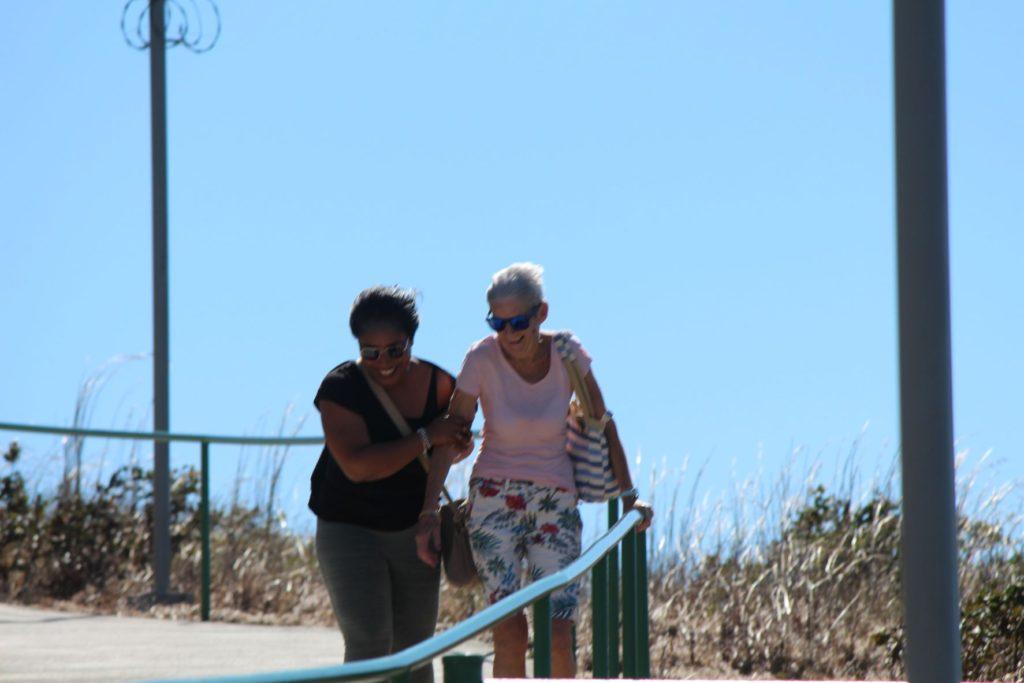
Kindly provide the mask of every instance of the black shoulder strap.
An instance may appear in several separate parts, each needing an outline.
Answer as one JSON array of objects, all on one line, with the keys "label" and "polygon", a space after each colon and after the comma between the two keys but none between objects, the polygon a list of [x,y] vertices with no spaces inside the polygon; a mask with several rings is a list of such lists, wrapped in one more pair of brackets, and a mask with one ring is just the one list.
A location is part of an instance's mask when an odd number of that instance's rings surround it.
[{"label": "black shoulder strap", "polygon": [[434,416],[437,412],[438,407],[437,396],[437,378],[438,370],[436,366],[431,365],[431,375],[428,389],[428,393],[423,414],[424,419]]}]

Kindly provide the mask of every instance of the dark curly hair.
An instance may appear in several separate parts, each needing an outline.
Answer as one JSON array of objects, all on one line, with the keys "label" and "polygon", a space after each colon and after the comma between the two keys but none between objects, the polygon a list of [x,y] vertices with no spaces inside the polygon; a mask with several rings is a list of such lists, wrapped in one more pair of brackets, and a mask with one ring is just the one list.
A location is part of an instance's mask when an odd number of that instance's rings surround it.
[{"label": "dark curly hair", "polygon": [[366,289],[359,293],[353,303],[350,314],[349,323],[352,334],[357,338],[370,327],[382,325],[392,326],[406,333],[412,341],[419,325],[419,318],[415,302],[416,294],[414,290],[402,288],[396,285],[390,286],[378,285]]}]

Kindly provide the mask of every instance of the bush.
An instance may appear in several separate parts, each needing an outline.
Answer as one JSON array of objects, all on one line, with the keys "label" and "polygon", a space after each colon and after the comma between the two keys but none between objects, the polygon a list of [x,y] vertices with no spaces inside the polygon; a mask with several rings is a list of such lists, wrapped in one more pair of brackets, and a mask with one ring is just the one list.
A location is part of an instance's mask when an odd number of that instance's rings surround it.
[{"label": "bush", "polygon": [[[44,599],[69,599],[87,589],[103,593],[108,583],[124,580],[133,574],[148,572],[152,549],[152,472],[135,467],[124,467],[114,472],[105,484],[98,484],[89,495],[74,494],[69,487],[62,487],[63,493],[47,498],[39,494],[30,497],[23,478],[15,467],[21,451],[16,443],[12,443],[4,457],[8,471],[0,480],[0,592],[7,599],[29,602]],[[174,473],[171,495],[171,534],[172,552],[177,553],[188,536],[194,535],[198,521],[196,496],[199,477],[190,469]]]},{"label": "bush", "polygon": [[[706,670],[787,677],[902,678],[904,642],[899,559],[901,520],[898,502],[880,491],[858,505],[848,496],[831,495],[819,485],[808,490],[802,500],[784,520],[776,540],[703,554],[693,549],[673,563],[663,563],[655,569],[652,584],[652,673],[657,677],[677,677],[699,666]],[[962,604],[963,674],[966,679],[1024,680],[1024,569],[1016,540],[1003,535],[997,522],[962,518],[959,525],[960,573]]]},{"label": "bush", "polygon": [[[760,511],[753,526],[734,510],[716,510],[731,525],[726,542],[707,544],[691,520],[687,543],[674,555],[660,554],[653,539],[650,552],[651,672],[657,678],[736,676],[867,678],[903,678],[903,631],[900,594],[900,502],[882,489],[859,501],[814,485],[795,501],[772,494],[744,499]],[[20,450],[15,442],[6,450],[0,482],[0,599],[34,602],[64,599],[99,610],[130,610],[140,606],[135,598],[151,590],[152,473],[136,467],[123,468],[85,494],[30,495],[17,466]],[[212,509],[212,614],[217,620],[334,625],[333,614],[317,568],[312,539],[288,532],[269,503]],[[960,516],[959,532],[964,678],[1024,680],[1024,557],[1018,540],[1004,533],[995,508],[985,504],[986,515]],[[201,553],[196,472],[188,468],[174,473],[172,495],[172,586],[198,597]],[[442,585],[440,628],[447,627],[481,609],[485,603],[477,592]],[[591,666],[589,604],[580,607],[579,652],[581,672]],[[199,618],[195,599],[188,605],[147,607],[151,613]],[[672,524],[671,514],[655,522]]]},{"label": "bush", "polygon": [[964,601],[962,613],[961,630],[963,645],[963,666],[966,678],[978,680],[1024,680],[1024,582],[1019,574],[1013,577],[1009,585],[988,587]]}]

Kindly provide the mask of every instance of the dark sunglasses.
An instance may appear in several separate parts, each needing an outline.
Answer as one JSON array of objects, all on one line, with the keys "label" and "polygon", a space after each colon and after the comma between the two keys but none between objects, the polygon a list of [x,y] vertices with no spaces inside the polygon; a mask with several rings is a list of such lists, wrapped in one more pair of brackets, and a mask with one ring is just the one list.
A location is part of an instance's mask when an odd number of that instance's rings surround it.
[{"label": "dark sunglasses", "polygon": [[531,320],[539,309],[541,304],[536,304],[527,313],[505,318],[495,317],[492,312],[488,314],[486,321],[491,328],[496,332],[501,332],[507,324],[515,331],[522,331],[528,328]]},{"label": "dark sunglasses", "polygon": [[[410,343],[410,339],[406,339],[402,342],[393,344],[383,348],[383,352],[391,359],[396,359],[400,358],[405,354],[409,347]],[[374,361],[380,358],[382,352],[381,348],[370,346],[360,346],[360,355],[362,359]]]}]

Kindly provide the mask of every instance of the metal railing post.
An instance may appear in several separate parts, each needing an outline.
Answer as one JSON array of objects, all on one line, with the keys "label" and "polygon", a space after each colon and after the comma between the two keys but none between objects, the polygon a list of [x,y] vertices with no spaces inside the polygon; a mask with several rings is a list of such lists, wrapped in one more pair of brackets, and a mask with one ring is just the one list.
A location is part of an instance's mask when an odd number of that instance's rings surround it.
[{"label": "metal railing post", "polygon": [[637,578],[637,602],[638,634],[637,663],[637,676],[644,679],[650,679],[649,613],[648,598],[649,587],[648,582],[647,553],[647,534],[645,530],[636,534],[637,541],[636,554]]},{"label": "metal railing post", "polygon": [[551,678],[551,611],[550,596],[546,595],[534,602],[534,678]]},{"label": "metal railing post", "polygon": [[443,675],[444,683],[482,683],[483,655],[474,655],[456,654],[442,657]]},{"label": "metal railing post", "polygon": [[[619,555],[617,546],[610,550],[606,557],[608,568],[608,678],[618,678],[621,672],[619,650],[620,634],[619,573]],[[608,503],[608,528],[611,529],[619,519],[619,510],[618,499],[611,499]]]},{"label": "metal railing post", "polygon": [[623,678],[637,678],[637,611],[636,558],[636,533],[631,529],[622,540],[622,619],[623,627],[622,648]]},{"label": "metal railing post", "polygon": [[609,678],[608,655],[609,606],[608,601],[608,557],[606,556],[595,564],[592,570],[592,593],[591,597],[592,615],[592,640],[593,678]]},{"label": "metal railing post", "polygon": [[210,621],[211,595],[210,589],[211,581],[210,519],[209,498],[209,442],[202,440],[201,445],[201,621]]}]

